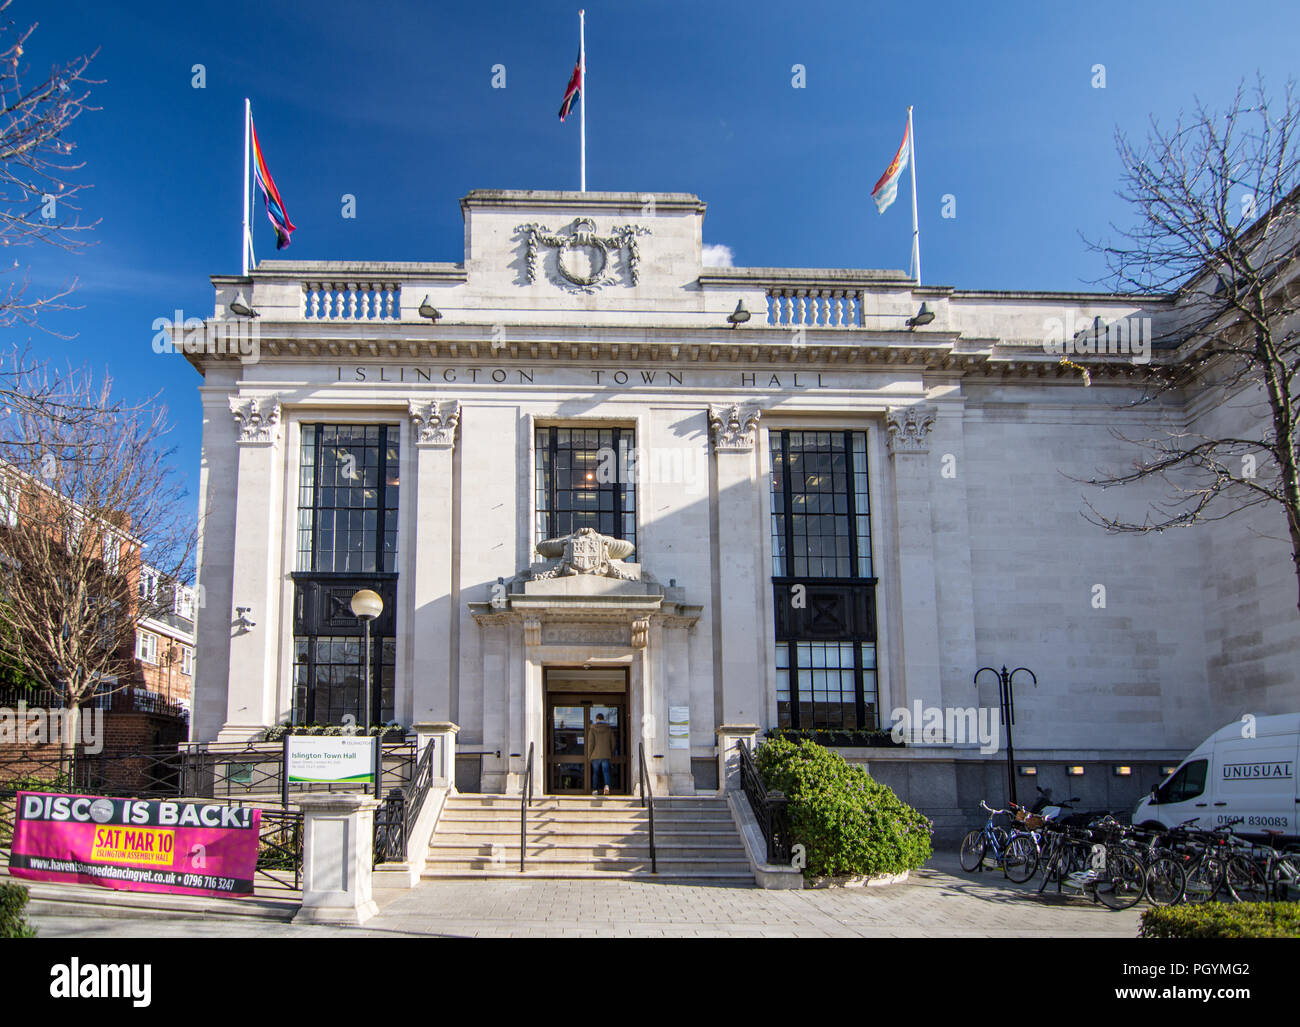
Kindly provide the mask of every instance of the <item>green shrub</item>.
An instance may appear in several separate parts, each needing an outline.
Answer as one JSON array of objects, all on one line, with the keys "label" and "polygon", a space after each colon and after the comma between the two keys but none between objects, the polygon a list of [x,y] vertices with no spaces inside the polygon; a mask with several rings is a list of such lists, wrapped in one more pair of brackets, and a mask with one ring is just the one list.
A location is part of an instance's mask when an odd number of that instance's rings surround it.
[{"label": "green shrub", "polygon": [[1139,935],[1143,938],[1300,938],[1300,902],[1277,902],[1225,904],[1216,902],[1203,905],[1184,905],[1152,908],[1143,913]]},{"label": "green shrub", "polygon": [[55,773],[53,774],[34,774],[10,777],[0,781],[0,793],[23,791],[56,792],[68,791],[72,787],[70,774],[64,773]]},{"label": "green shrub", "polygon": [[[366,735],[365,727],[358,726],[345,729],[344,725],[324,725],[320,724],[302,725],[292,725],[282,724],[266,728],[263,733],[261,741],[281,741],[286,735],[336,737],[355,735]],[[406,728],[393,722],[393,724],[373,725],[369,730],[369,735],[377,735],[386,738],[406,736]]]},{"label": "green shrub", "polygon": [[841,755],[807,740],[797,744],[781,739],[772,739],[759,746],[754,756],[766,787],[781,791],[787,798],[791,843],[803,845],[807,859],[805,877],[856,875],[895,874],[920,867],[931,855],[932,824],[926,817],[901,801],[891,789],[872,779],[862,767],[849,764]]},{"label": "green shrub", "polygon": [[25,922],[24,911],[28,901],[28,892],[26,888],[15,884],[0,884],[0,939],[27,938],[35,937],[35,931]]}]

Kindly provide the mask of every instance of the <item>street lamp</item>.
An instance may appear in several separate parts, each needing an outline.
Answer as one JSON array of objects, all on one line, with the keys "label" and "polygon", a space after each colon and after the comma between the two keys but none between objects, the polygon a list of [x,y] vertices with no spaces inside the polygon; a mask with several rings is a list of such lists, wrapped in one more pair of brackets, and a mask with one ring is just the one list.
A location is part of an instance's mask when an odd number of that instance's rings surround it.
[{"label": "street lamp", "polygon": [[383,600],[374,590],[363,589],[356,592],[351,598],[350,605],[352,613],[363,622],[365,641],[364,655],[365,707],[365,725],[367,737],[370,733],[372,712],[371,693],[371,635],[370,628],[371,622],[383,612]]},{"label": "street lamp", "polygon": [[1022,672],[1028,674],[1034,686],[1037,686],[1036,676],[1029,668],[1019,667],[1009,672],[1004,664],[1000,671],[992,667],[984,667],[975,673],[974,682],[978,688],[980,675],[988,671],[997,676],[999,684],[999,695],[1001,718],[1005,728],[1007,757],[1006,756],[1009,800],[1013,803],[1017,802],[1012,729],[1014,722],[1014,690],[1013,679],[1016,674]]}]

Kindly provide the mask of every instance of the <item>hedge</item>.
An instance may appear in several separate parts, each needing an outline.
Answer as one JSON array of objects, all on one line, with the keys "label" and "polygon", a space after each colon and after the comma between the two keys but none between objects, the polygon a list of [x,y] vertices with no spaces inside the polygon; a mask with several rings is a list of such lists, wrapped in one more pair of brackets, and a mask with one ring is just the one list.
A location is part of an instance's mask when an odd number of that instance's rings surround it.
[{"label": "hedge", "polygon": [[807,740],[797,744],[781,739],[770,739],[758,747],[755,753],[756,764],[767,788],[782,791],[787,796],[791,844],[803,845],[807,860],[804,870],[805,877],[894,874],[920,867],[931,855],[932,824],[926,817],[901,801],[891,789],[871,778],[863,767],[851,765],[839,754]]},{"label": "hedge", "polygon": [[1150,908],[1142,915],[1139,938],[1300,938],[1300,902],[1224,903]]},{"label": "hedge", "polygon": [[27,938],[35,937],[35,932],[26,922],[23,914],[28,901],[27,889],[18,885],[8,883],[0,885],[0,939]]},{"label": "hedge", "polygon": [[[262,741],[281,741],[287,735],[333,737],[365,736],[367,732],[364,726],[354,726],[314,724],[310,725],[277,725],[264,729]],[[374,725],[368,730],[370,735],[405,737],[406,727],[396,724]]]}]

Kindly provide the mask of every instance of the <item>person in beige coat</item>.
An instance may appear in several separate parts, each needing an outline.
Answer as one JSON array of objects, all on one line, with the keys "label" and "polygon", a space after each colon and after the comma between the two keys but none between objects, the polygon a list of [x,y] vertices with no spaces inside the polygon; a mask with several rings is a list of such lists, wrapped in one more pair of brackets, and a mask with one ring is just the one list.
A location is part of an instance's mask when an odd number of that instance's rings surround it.
[{"label": "person in beige coat", "polygon": [[592,774],[593,795],[610,794],[611,776],[611,760],[614,754],[614,729],[605,721],[604,714],[598,713],[590,728],[589,758],[591,762]]}]

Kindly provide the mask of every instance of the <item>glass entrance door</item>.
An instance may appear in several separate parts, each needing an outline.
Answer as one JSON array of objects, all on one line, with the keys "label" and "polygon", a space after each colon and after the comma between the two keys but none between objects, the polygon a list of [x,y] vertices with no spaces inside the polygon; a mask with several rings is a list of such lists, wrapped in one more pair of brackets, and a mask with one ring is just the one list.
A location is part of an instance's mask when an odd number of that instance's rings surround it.
[{"label": "glass entrance door", "polygon": [[628,762],[626,736],[626,697],[622,695],[576,694],[578,695],[548,695],[546,712],[547,724],[546,788],[549,794],[590,794],[593,789],[592,760],[593,726],[601,720],[612,729],[612,754],[610,758],[611,794],[627,794],[629,790]]}]

